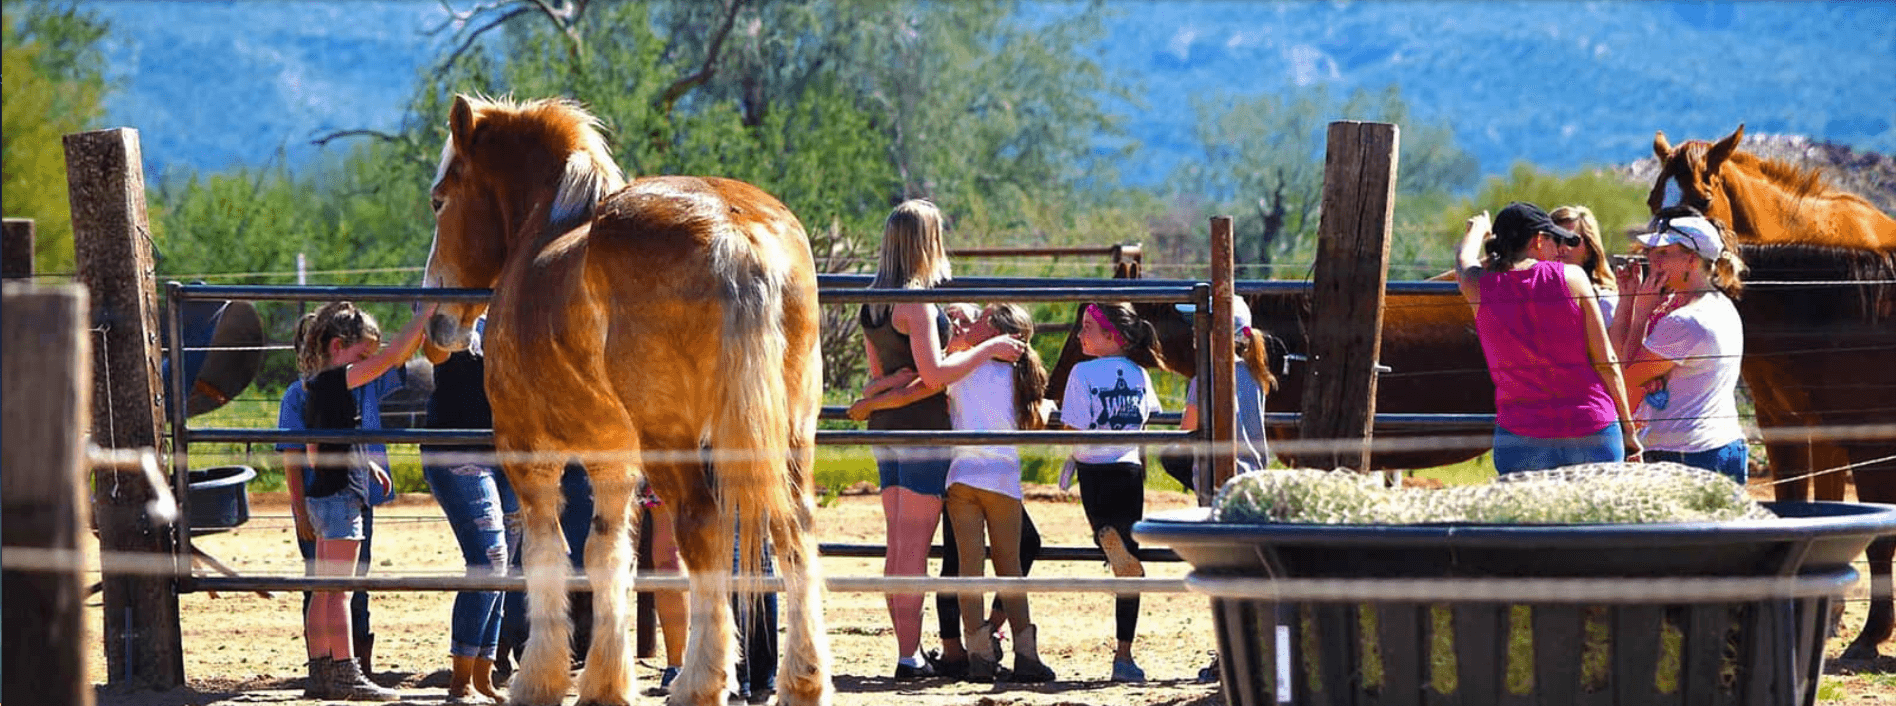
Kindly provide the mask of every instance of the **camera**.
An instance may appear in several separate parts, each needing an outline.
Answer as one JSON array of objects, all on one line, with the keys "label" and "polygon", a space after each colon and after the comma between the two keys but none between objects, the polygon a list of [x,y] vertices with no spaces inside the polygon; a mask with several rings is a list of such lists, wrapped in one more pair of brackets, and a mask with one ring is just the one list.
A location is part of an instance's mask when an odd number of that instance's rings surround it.
[{"label": "camera", "polygon": [[1609,259],[1610,266],[1615,272],[1628,271],[1635,273],[1642,278],[1646,277],[1649,272],[1649,261],[1645,255],[1612,255]]}]

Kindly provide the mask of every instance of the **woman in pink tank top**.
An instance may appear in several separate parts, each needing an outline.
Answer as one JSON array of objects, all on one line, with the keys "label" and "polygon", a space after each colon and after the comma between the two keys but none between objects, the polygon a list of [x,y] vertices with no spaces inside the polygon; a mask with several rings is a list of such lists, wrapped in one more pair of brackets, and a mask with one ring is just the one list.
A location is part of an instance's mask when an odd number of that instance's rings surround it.
[{"label": "woman in pink tank top", "polygon": [[1557,224],[1535,204],[1510,203],[1491,222],[1486,212],[1472,217],[1457,254],[1457,282],[1475,312],[1477,330],[1496,390],[1495,466],[1500,473],[1554,468],[1573,464],[1629,460],[1638,460],[1639,446],[1632,432],[1631,412],[1604,318],[1593,303],[1597,294],[1584,270],[1558,261],[1558,247],[1578,245],[1580,237]]}]

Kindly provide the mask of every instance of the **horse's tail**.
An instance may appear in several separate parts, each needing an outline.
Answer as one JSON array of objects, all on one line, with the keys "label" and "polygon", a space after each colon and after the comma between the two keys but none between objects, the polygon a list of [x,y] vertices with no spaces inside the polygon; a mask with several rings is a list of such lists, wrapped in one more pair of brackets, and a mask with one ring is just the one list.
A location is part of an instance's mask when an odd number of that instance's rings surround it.
[{"label": "horse's tail", "polygon": [[718,278],[723,315],[723,333],[718,372],[724,392],[711,434],[714,480],[719,506],[727,516],[724,525],[737,531],[743,574],[760,575],[762,570],[762,546],[771,518],[794,518],[798,507],[790,481],[790,396],[786,380],[785,292],[793,279],[789,263],[766,258],[742,234],[728,230],[719,234],[712,246],[712,266]]}]

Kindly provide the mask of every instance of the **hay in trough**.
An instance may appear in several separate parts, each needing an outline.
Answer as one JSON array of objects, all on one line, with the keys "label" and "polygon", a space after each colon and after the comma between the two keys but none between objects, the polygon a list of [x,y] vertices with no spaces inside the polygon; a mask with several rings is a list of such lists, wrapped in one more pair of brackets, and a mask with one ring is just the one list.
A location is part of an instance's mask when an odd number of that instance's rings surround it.
[{"label": "hay in trough", "polygon": [[1457,523],[1482,524],[1599,524],[1726,521],[1774,517],[1769,511],[1747,497],[1742,486],[1723,475],[1673,462],[1649,464],[1625,463],[1586,464],[1545,471],[1507,474],[1490,483],[1441,489],[1384,487],[1379,476],[1344,470],[1293,469],[1250,472],[1233,478],[1221,488],[1214,503],[1214,519],[1224,522],[1399,525]]}]

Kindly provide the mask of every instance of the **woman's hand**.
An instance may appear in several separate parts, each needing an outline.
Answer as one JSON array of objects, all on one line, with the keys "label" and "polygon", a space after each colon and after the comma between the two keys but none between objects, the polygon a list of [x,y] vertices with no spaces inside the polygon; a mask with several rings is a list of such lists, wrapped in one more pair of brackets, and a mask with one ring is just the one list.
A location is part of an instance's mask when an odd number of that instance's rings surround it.
[{"label": "woman's hand", "polygon": [[982,343],[977,350],[981,356],[1011,363],[1021,358],[1026,353],[1027,347],[1026,342],[1011,336],[997,336]]},{"label": "woman's hand", "polygon": [[313,526],[309,519],[307,508],[303,502],[292,502],[293,520],[296,534],[299,540],[313,543],[317,538]]},{"label": "woman's hand", "polygon": [[875,410],[867,398],[857,400],[851,404],[847,411],[847,415],[852,421],[862,422],[866,421]]},{"label": "woman's hand", "polygon": [[1466,233],[1470,235],[1478,234],[1485,238],[1492,230],[1492,224],[1490,214],[1485,210],[1480,213],[1473,215],[1466,221],[1467,229]]},{"label": "woman's hand", "polygon": [[381,488],[381,493],[384,497],[392,494],[392,479],[388,471],[377,463],[371,462],[367,465],[369,465],[374,482]]}]

